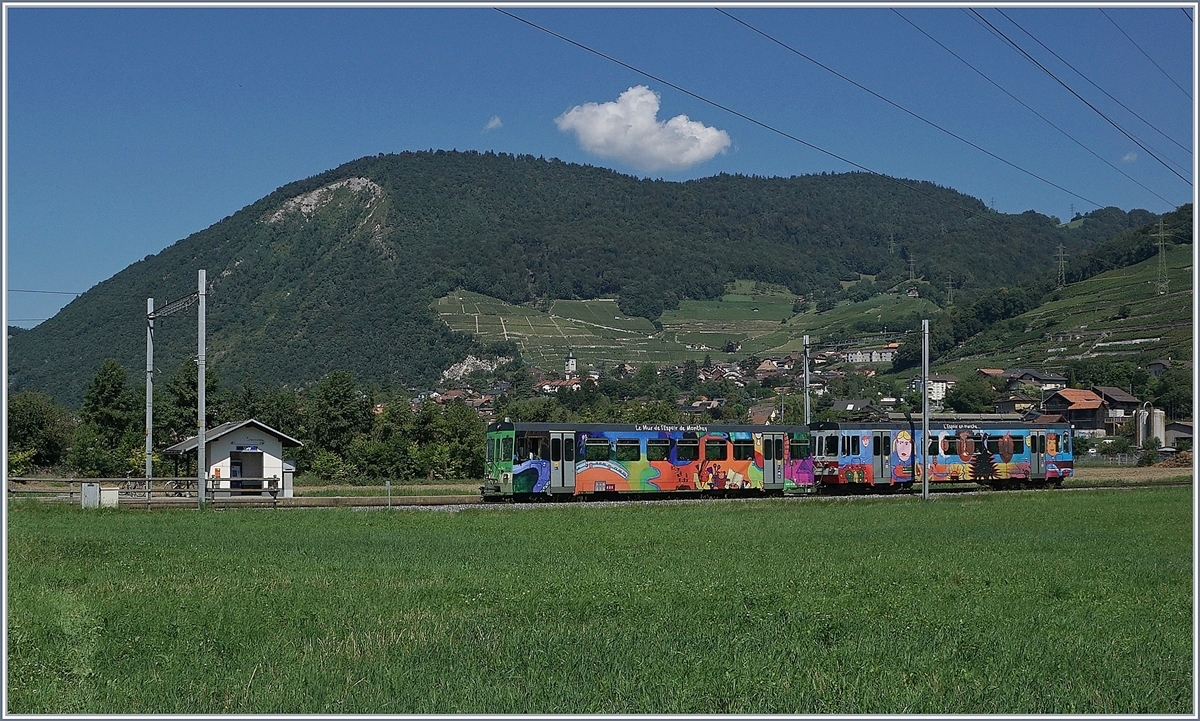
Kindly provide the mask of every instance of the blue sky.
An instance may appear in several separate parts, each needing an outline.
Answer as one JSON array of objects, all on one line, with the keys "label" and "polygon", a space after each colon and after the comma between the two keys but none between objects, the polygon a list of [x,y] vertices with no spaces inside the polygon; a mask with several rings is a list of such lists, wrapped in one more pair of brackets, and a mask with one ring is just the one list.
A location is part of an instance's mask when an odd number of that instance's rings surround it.
[{"label": "blue sky", "polygon": [[[365,155],[432,148],[525,153],[676,181],[726,172],[775,177],[852,170],[856,167],[669,86],[667,82],[870,170],[949,186],[1010,213],[1034,210],[1064,219],[1102,205],[1165,212],[1193,199],[1194,8],[1015,7],[978,13],[1175,170],[1169,170],[962,8],[724,7],[728,13],[893,102],[1002,158],[1004,163],[911,116],[711,8],[512,8],[507,11],[660,78],[653,80],[489,8],[247,8],[39,8],[8,4],[6,10],[7,320],[28,328],[56,313],[72,296],[14,290],[80,292],[284,185]],[[916,29],[913,23],[1066,133],[1056,130]]]}]

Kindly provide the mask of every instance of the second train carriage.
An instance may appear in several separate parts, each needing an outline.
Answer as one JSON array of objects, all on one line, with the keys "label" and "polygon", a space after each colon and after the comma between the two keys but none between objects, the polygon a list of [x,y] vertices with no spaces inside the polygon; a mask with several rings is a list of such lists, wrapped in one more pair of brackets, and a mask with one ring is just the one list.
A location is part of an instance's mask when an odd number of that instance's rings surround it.
[{"label": "second train carriage", "polygon": [[806,426],[738,426],[663,424],[590,424],[516,423],[505,420],[488,425],[483,496],[491,499],[549,496],[568,497],[643,494],[700,493],[736,494],[806,493],[814,491],[812,448]]},{"label": "second train carriage", "polygon": [[1022,484],[1039,485],[1058,484],[1073,473],[1073,453],[1071,427],[1064,423],[1031,424],[1018,422],[930,420],[930,437],[926,440],[920,427],[898,422],[822,423],[810,425],[813,446],[815,483],[820,488],[909,488],[922,481],[925,460],[920,451],[923,444],[928,455],[931,483],[972,482],[997,488]]}]

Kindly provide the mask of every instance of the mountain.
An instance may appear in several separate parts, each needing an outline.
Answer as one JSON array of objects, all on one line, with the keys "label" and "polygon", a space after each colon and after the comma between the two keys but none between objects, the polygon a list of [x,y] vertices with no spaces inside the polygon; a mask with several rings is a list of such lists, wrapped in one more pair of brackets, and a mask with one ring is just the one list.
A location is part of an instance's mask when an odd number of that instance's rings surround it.
[{"label": "mountain", "polygon": [[[9,338],[9,390],[41,390],[72,406],[105,358],[113,357],[135,375],[144,365],[146,297],[154,297],[157,307],[196,290],[198,268],[207,270],[207,361],[226,388],[248,381],[267,386],[303,386],[338,368],[385,387],[431,384],[445,367],[486,350],[470,335],[453,332],[431,309],[432,301],[458,288],[518,304],[616,296],[622,313],[654,320],[684,299],[716,299],[733,279],[769,282],[811,299],[840,293],[843,283],[870,274],[877,284],[895,283],[915,272],[938,284],[953,279],[962,295],[1016,283],[1051,271],[1059,244],[1074,255],[1156,216],[1107,208],[1067,224],[1031,211],[1011,216],[990,210],[981,201],[932,183],[856,173],[769,178],[723,175],[684,182],[640,179],[605,169],[525,156],[469,152],[427,151],[365,157],[287,186],[104,280],[34,329]],[[155,330],[156,367],[168,374],[196,353],[196,315],[191,310],[159,320]]]}]

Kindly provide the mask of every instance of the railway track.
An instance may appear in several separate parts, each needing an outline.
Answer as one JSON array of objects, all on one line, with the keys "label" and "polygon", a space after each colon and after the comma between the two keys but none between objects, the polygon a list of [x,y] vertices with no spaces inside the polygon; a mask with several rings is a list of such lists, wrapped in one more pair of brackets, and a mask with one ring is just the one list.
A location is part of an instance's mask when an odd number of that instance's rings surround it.
[{"label": "railway track", "polygon": [[[370,508],[402,508],[429,509],[478,506],[497,507],[562,505],[540,501],[503,501],[485,502],[477,495],[406,495],[401,496],[303,496],[288,498],[253,496],[211,498],[206,501],[207,506],[214,509],[247,508],[327,508],[331,507]],[[1150,481],[1075,483],[1061,487],[996,490],[984,487],[967,485],[931,488],[931,495],[984,494],[1041,491],[1057,492],[1192,486],[1193,480],[1157,480]],[[604,506],[643,503],[709,502],[727,500],[757,500],[757,497],[721,498],[698,497],[626,498],[605,498],[573,499],[574,505]],[[148,501],[143,497],[121,497],[118,504],[122,508],[163,509],[168,508],[194,508],[198,503],[196,497],[153,497]],[[909,498],[922,494],[919,487],[907,491],[824,494],[783,497],[793,500],[819,500],[857,498]],[[42,502],[79,503],[78,493],[10,490],[10,498],[23,497]]]}]

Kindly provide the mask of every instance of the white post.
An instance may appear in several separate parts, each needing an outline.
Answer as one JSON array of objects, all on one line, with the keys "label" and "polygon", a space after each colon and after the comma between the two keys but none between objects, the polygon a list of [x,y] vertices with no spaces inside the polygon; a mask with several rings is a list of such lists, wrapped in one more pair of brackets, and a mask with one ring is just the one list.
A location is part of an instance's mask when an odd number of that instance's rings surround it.
[{"label": "white post", "polygon": [[154,302],[153,298],[147,298],[146,372],[145,391],[145,473],[147,495],[150,491],[150,480],[152,476],[152,455],[153,443],[152,439],[153,417],[153,336],[154,318],[153,320]]},{"label": "white post", "polygon": [[929,482],[930,464],[928,454],[928,449],[930,437],[929,419],[929,320],[922,320],[923,339],[922,348],[922,437],[923,475],[922,492],[924,501],[929,499]]},{"label": "white post", "polygon": [[804,391],[804,422],[807,426],[810,422],[809,378],[809,335],[803,335],[804,349],[804,371],[803,375]]},{"label": "white post", "polygon": [[198,366],[197,370],[198,394],[197,412],[198,424],[197,449],[198,459],[198,501],[200,508],[204,506],[206,499],[206,491],[205,487],[207,478],[206,460],[205,387],[205,323],[206,301],[206,271],[202,269],[198,271],[198,297],[199,301],[198,318]]}]

